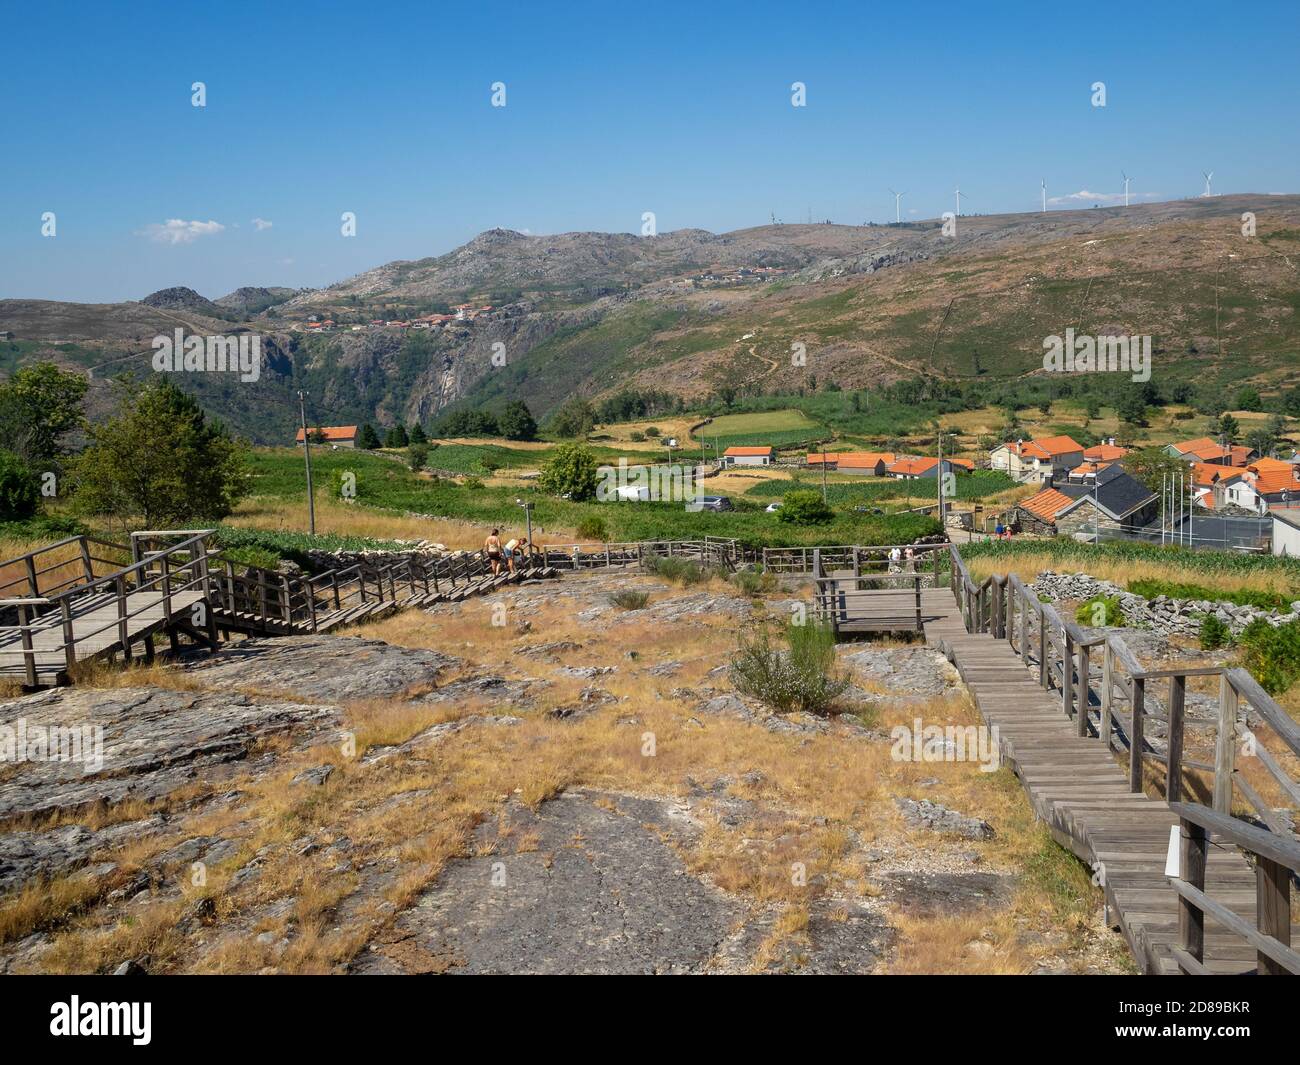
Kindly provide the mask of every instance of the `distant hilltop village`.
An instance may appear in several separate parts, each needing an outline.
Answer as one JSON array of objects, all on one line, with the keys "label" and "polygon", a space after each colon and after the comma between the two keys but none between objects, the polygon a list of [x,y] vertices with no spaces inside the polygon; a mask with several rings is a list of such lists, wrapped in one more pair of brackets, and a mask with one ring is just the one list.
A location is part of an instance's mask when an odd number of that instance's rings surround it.
[{"label": "distant hilltop village", "polygon": [[675,284],[690,288],[720,287],[768,281],[786,272],[784,268],[766,266],[733,268],[729,269],[715,263],[706,272],[681,278]]},{"label": "distant hilltop village", "polygon": [[[454,306],[451,313],[426,315],[409,319],[373,319],[366,323],[349,325],[348,330],[354,332],[372,328],[386,328],[427,330],[444,328],[454,323],[472,322],[485,317],[491,317],[497,309],[490,305],[479,305],[468,303]],[[311,315],[306,321],[288,323],[287,328],[292,331],[304,331],[310,333],[319,333],[335,331],[341,327],[332,319]]]}]

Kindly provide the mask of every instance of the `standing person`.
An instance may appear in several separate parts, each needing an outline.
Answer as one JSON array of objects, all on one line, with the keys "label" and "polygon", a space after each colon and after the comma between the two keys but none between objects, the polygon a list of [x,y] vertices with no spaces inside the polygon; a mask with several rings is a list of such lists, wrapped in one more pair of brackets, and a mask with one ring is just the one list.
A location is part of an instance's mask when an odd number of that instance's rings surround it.
[{"label": "standing person", "polygon": [[899,547],[895,546],[891,550],[889,554],[889,572],[898,572],[900,568],[899,564],[902,556]]},{"label": "standing person", "polygon": [[499,529],[493,528],[489,536],[484,541],[484,552],[490,564],[493,575],[499,575],[502,558],[502,546],[499,536]]}]

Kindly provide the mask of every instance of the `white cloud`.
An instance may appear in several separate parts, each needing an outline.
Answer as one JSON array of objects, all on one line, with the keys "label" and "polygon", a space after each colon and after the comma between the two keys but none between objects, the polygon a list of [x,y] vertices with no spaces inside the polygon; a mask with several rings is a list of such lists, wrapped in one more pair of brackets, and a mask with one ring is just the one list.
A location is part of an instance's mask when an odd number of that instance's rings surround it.
[{"label": "white cloud", "polygon": [[1083,189],[1077,192],[1058,197],[1050,197],[1047,202],[1055,205],[1081,203],[1122,203],[1124,199],[1124,193],[1099,193]]},{"label": "white cloud", "polygon": [[191,243],[201,237],[220,233],[226,228],[223,224],[213,221],[187,221],[179,219],[170,219],[161,224],[150,224],[140,233],[155,242],[175,245]]},{"label": "white cloud", "polygon": [[261,231],[272,227],[273,223],[270,221],[258,217],[251,220],[256,231]]}]

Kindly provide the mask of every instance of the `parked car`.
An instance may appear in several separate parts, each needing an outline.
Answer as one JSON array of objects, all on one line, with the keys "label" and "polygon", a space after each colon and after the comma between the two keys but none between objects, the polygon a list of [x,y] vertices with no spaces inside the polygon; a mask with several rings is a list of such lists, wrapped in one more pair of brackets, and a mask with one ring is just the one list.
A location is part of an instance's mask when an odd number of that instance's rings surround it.
[{"label": "parked car", "polygon": [[776,501],[765,507],[765,512],[769,513],[773,513],[779,510],[782,505],[782,501]]},{"label": "parked car", "polygon": [[734,509],[731,501],[728,497],[722,496],[704,496],[701,500],[701,506],[703,510],[718,511],[730,511]]}]

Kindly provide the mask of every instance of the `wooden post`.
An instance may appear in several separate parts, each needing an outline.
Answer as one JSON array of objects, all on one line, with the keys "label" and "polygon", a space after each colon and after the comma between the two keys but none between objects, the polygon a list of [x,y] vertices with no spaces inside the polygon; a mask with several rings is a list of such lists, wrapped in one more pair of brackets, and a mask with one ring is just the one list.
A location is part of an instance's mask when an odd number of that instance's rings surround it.
[{"label": "wooden post", "polygon": [[916,627],[918,632],[923,632],[922,613],[922,604],[921,575],[914,574],[915,590]]},{"label": "wooden post", "polygon": [[164,551],[160,556],[161,572],[162,598],[165,619],[170,620],[172,615],[171,602],[171,577],[170,556]]},{"label": "wooden post", "polygon": [[1181,801],[1182,781],[1182,769],[1181,765],[1184,734],[1184,712],[1186,681],[1184,676],[1178,675],[1170,678],[1170,690],[1168,724],[1167,771],[1166,788],[1166,801],[1171,803]]},{"label": "wooden post", "polygon": [[1077,720],[1076,735],[1083,737],[1088,736],[1090,693],[1090,648],[1081,644],[1078,648],[1077,656],[1078,660],[1078,689],[1076,701],[1076,710]]},{"label": "wooden post", "polygon": [[124,662],[129,664],[132,658],[127,617],[127,598],[125,576],[119,575],[115,581],[115,586],[118,620],[118,632],[119,642],[122,648]]},{"label": "wooden post", "polygon": [[1238,695],[1225,672],[1220,678],[1220,694],[1216,741],[1213,807],[1215,811],[1227,815],[1231,814],[1235,749],[1235,734],[1238,703]]},{"label": "wooden post", "polygon": [[26,683],[30,687],[35,687],[38,683],[32,637],[30,626],[32,616],[27,604],[20,604],[18,608],[18,620],[21,630],[20,637],[24,655]]},{"label": "wooden post", "polygon": [[29,553],[24,558],[27,579],[29,586],[28,597],[35,598],[41,597],[38,585],[38,577],[34,558],[34,554]]},{"label": "wooden post", "polygon": [[[1208,845],[1205,828],[1184,819],[1181,823],[1180,877],[1185,883],[1199,891],[1204,892]],[[1194,902],[1179,894],[1179,926],[1180,946],[1198,962],[1204,961],[1204,912]]]},{"label": "wooden post", "polygon": [[291,592],[287,577],[282,575],[280,578],[280,586],[278,594],[282,602],[281,614],[286,625],[292,624],[292,613]]},{"label": "wooden post", "polygon": [[[1286,946],[1291,946],[1290,895],[1290,870],[1281,864],[1258,854],[1256,858],[1257,930]],[[1261,952],[1257,954],[1257,975],[1287,975],[1289,971],[1280,964]]]},{"label": "wooden post", "polygon": [[1039,685],[1046,690],[1050,690],[1051,684],[1051,677],[1048,662],[1048,650],[1049,646],[1046,614],[1042,609],[1040,604],[1038,609],[1039,631]]},{"label": "wooden post", "polygon": [[1073,638],[1067,628],[1063,633],[1062,670],[1062,709],[1067,720],[1073,716],[1074,709],[1073,705],[1075,687],[1073,673],[1075,650]]},{"label": "wooden post", "polygon": [[852,554],[852,571],[855,579],[861,576],[860,563],[858,548],[855,546],[851,548]]},{"label": "wooden post", "polygon": [[83,535],[78,538],[79,545],[86,582],[88,585],[93,584],[94,578],[93,567],[89,549],[88,538]]},{"label": "wooden post", "polygon": [[1111,646],[1108,640],[1103,645],[1103,658],[1101,704],[1099,728],[1099,734],[1108,753],[1111,749],[1113,680],[1114,658]]},{"label": "wooden post", "polygon": [[1129,767],[1129,780],[1130,792],[1139,793],[1143,792],[1143,757],[1142,750],[1144,743],[1144,697],[1145,679],[1135,676],[1132,680],[1132,714],[1130,736]]}]

